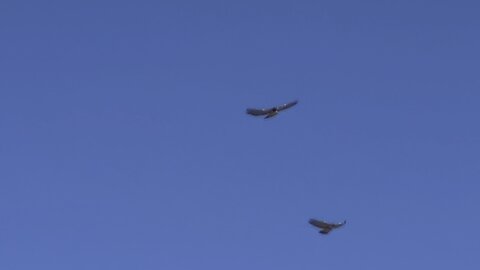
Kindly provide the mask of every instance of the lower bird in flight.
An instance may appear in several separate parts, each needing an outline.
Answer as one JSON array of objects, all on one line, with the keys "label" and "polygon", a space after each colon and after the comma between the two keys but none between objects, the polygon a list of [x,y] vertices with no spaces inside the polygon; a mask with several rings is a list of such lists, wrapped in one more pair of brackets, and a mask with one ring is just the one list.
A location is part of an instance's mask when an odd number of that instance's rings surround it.
[{"label": "lower bird in flight", "polygon": [[323,221],[314,219],[310,219],[309,222],[312,225],[320,229],[322,229],[318,232],[326,235],[327,234],[334,229],[340,228],[346,224],[346,220],[340,223],[330,223]]},{"label": "lower bird in flight", "polygon": [[295,101],[294,101],[277,106],[276,107],[259,109],[253,108],[249,108],[245,111],[249,114],[255,116],[262,116],[267,115],[264,117],[265,119],[270,118],[276,116],[279,112],[295,106],[298,102],[296,99]]}]

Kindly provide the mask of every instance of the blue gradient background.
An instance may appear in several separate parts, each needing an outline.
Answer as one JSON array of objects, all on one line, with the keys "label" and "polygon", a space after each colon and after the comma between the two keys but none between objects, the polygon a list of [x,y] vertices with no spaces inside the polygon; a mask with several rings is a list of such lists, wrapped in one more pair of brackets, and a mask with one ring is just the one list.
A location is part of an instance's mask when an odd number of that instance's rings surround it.
[{"label": "blue gradient background", "polygon": [[[0,270],[205,269],[480,269],[480,225],[480,90],[480,4],[476,1],[12,1],[0,1]],[[294,108],[268,121],[245,115],[245,107],[270,106],[298,98],[301,102]],[[345,227],[324,238],[306,223],[311,216],[332,221],[349,220]]]}]

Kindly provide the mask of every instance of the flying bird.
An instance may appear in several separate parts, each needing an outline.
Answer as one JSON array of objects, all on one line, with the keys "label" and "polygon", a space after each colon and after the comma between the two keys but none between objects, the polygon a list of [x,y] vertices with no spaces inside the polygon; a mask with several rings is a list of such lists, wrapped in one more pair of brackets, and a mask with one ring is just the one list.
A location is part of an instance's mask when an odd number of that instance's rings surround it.
[{"label": "flying bird", "polygon": [[270,118],[276,116],[279,112],[295,106],[298,102],[297,100],[294,101],[277,106],[276,107],[259,109],[253,108],[249,108],[245,111],[249,114],[255,116],[261,116],[265,115],[264,119]]},{"label": "flying bird", "polygon": [[309,222],[312,225],[320,229],[322,229],[318,232],[326,235],[327,234],[334,229],[340,228],[346,224],[346,220],[340,223],[330,223],[323,221],[314,219],[310,219]]}]

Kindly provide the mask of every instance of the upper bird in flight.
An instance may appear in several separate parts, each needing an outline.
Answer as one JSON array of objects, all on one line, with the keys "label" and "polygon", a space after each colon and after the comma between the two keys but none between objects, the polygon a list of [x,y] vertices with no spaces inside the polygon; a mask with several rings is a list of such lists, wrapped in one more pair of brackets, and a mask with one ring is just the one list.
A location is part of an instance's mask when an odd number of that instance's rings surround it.
[{"label": "upper bird in flight", "polygon": [[328,234],[331,230],[339,228],[345,225],[346,224],[346,220],[340,223],[330,223],[323,221],[314,219],[310,219],[309,222],[312,225],[320,229],[319,233],[324,234]]},{"label": "upper bird in flight", "polygon": [[245,111],[249,114],[255,116],[260,116],[267,115],[264,117],[265,119],[270,118],[276,116],[279,112],[287,109],[292,107],[298,103],[298,101],[296,100],[291,102],[277,106],[276,107],[259,109],[253,108],[249,108]]}]

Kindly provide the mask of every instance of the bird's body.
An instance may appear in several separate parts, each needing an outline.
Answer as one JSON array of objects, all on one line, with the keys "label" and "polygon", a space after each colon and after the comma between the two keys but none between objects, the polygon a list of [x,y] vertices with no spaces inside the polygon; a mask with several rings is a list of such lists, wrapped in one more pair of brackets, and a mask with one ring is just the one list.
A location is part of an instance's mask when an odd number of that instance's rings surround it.
[{"label": "bird's body", "polygon": [[340,228],[346,224],[346,221],[340,222],[342,223],[331,223],[319,220],[314,219],[310,219],[309,222],[312,225],[320,229],[322,229],[318,232],[322,234],[327,234],[334,229]]},{"label": "bird's body", "polygon": [[277,115],[278,113],[278,111],[276,110],[274,110],[267,114],[266,118],[265,116],[265,119],[273,117]]},{"label": "bird's body", "polygon": [[292,107],[298,103],[298,101],[296,100],[291,102],[274,107],[270,108],[257,109],[255,108],[248,108],[245,113],[255,116],[265,116],[264,119],[270,118],[276,116],[279,112],[287,109]]}]

